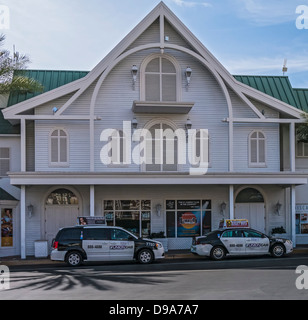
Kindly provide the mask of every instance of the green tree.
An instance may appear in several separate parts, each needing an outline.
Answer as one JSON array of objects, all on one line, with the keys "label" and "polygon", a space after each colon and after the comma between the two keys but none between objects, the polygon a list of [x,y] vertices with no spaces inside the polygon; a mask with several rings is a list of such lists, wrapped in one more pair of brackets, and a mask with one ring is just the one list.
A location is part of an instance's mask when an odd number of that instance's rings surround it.
[{"label": "green tree", "polygon": [[[11,53],[8,50],[0,49],[0,94],[5,94],[17,91],[22,92],[43,92],[43,87],[40,83],[35,80],[22,75],[23,74],[16,74],[16,71],[24,70],[30,62],[30,61],[27,55],[23,55],[18,53],[14,53],[12,57]],[[0,33],[0,47],[3,47],[5,39],[5,35]]]},{"label": "green tree", "polygon": [[303,142],[308,142],[308,113],[304,113],[303,116],[304,120],[305,118],[305,123],[300,124],[297,128],[297,135],[298,141]]}]

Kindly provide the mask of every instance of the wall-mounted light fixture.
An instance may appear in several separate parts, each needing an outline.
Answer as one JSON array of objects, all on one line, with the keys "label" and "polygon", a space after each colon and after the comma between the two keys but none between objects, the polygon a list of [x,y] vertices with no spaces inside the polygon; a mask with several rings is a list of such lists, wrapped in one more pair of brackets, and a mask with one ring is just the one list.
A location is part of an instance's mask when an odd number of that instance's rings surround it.
[{"label": "wall-mounted light fixture", "polygon": [[279,216],[280,216],[280,212],[282,205],[283,204],[280,204],[279,200],[275,206],[275,213]]},{"label": "wall-mounted light fixture", "polygon": [[137,129],[138,125],[138,121],[135,117],[132,121],[132,129],[135,130]]},{"label": "wall-mounted light fixture", "polygon": [[159,218],[161,215],[162,205],[161,204],[157,204],[156,207],[156,213]]},{"label": "wall-mounted light fixture", "polygon": [[187,119],[185,126],[185,127],[187,131],[191,129],[192,127],[192,123],[190,119]]},{"label": "wall-mounted light fixture", "polygon": [[187,119],[185,126],[186,132],[186,137],[188,140],[188,133],[189,131],[192,127],[192,123],[190,119]]},{"label": "wall-mounted light fixture", "polygon": [[30,217],[31,219],[34,212],[34,208],[32,204],[31,204],[27,206],[27,211],[29,219]]},{"label": "wall-mounted light fixture", "polygon": [[221,202],[220,208],[221,212],[219,212],[223,215],[224,215],[227,207],[227,205],[224,201],[222,204]]},{"label": "wall-mounted light fixture", "polygon": [[192,73],[192,69],[189,67],[188,66],[185,72],[185,75],[187,83],[187,86],[191,85],[190,84],[191,77]]},{"label": "wall-mounted light fixture", "polygon": [[133,65],[131,71],[132,76],[133,80],[133,88],[135,91],[135,85],[137,80],[138,68],[136,65]]},{"label": "wall-mounted light fixture", "polygon": [[52,112],[53,110],[53,114],[55,114],[58,110],[58,108],[57,107],[53,107]]}]

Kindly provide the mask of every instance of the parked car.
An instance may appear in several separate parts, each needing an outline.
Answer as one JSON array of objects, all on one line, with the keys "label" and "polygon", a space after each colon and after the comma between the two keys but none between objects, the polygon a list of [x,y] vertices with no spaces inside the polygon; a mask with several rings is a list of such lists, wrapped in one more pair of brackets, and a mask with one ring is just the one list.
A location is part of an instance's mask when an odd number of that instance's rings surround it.
[{"label": "parked car", "polygon": [[64,261],[71,266],[78,266],[84,262],[89,261],[107,261],[130,260],[136,260],[143,264],[148,264],[158,259],[163,259],[165,255],[163,246],[160,242],[147,239],[140,239],[125,229],[118,227],[113,227],[93,225],[88,225],[84,226],[77,226],[60,229],[54,240],[52,245],[51,260],[56,261]]},{"label": "parked car", "polygon": [[202,256],[207,256],[215,260],[222,260],[228,255],[232,256],[247,255],[257,255],[270,254],[274,257],[281,257],[292,252],[293,250],[293,244],[291,240],[276,238],[272,238],[258,231],[248,228],[224,228],[226,229],[221,229],[211,232],[204,236],[196,237],[193,241],[191,248],[192,253]]}]

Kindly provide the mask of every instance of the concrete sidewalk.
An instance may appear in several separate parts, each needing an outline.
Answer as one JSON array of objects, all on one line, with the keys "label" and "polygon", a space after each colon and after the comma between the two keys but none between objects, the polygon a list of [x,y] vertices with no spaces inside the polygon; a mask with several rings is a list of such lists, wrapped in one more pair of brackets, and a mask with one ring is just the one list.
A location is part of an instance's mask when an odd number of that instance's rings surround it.
[{"label": "concrete sidewalk", "polygon": [[[0,258],[0,265],[4,265],[9,267],[12,266],[19,266],[42,265],[57,265],[62,264],[62,262],[56,261],[52,261],[48,258],[42,258],[28,257],[24,260],[18,256],[13,257],[6,257]],[[176,250],[172,251],[165,252],[165,260],[182,259],[187,259],[194,258],[194,259],[198,258],[203,259],[203,257],[192,254],[189,250]],[[308,254],[308,245],[306,246],[299,246],[294,249],[293,253],[302,254]]]}]

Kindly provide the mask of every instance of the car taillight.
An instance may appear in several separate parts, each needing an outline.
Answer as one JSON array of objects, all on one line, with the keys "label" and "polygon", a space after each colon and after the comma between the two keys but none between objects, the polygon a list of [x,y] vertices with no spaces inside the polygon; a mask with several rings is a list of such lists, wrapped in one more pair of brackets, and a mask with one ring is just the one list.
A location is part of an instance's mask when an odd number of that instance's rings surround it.
[{"label": "car taillight", "polygon": [[199,245],[200,244],[200,240],[196,239],[195,242],[196,245]]},{"label": "car taillight", "polygon": [[54,241],[53,244],[53,249],[57,249],[59,244],[59,242],[58,241]]}]

